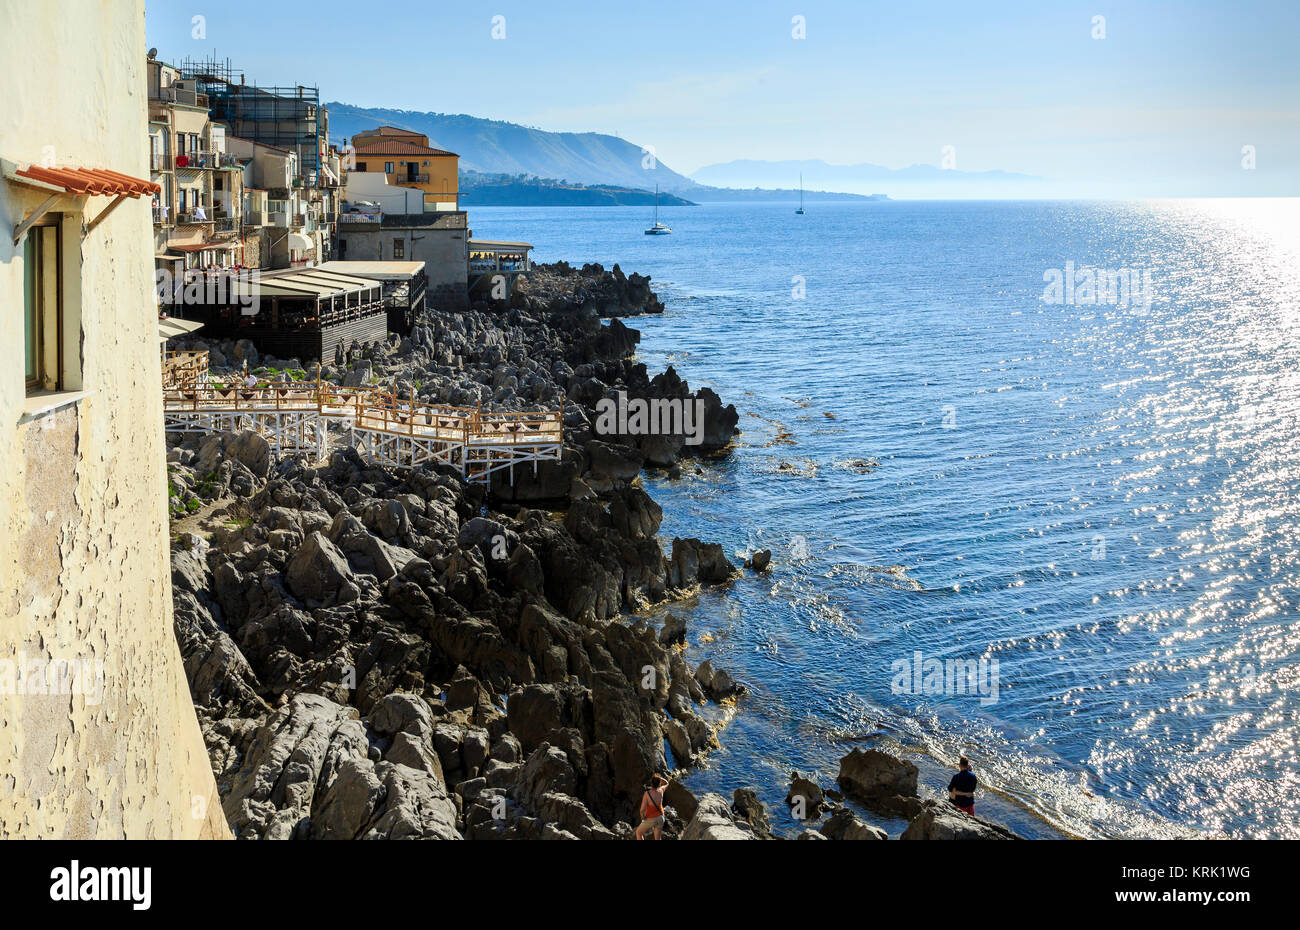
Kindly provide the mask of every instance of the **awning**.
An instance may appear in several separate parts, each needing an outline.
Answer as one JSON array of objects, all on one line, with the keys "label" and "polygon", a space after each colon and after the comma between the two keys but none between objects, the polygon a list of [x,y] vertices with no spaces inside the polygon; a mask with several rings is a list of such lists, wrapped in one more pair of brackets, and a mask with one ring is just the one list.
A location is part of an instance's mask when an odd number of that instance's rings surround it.
[{"label": "awning", "polygon": [[405,280],[423,271],[426,264],[422,261],[356,261],[332,260],[316,266],[316,271],[332,272],[357,277],[384,280]]},{"label": "awning", "polygon": [[309,251],[315,248],[315,244],[312,239],[300,233],[290,232],[288,239],[288,245],[290,249],[301,251]]},{"label": "awning", "polygon": [[467,246],[470,250],[493,251],[526,251],[534,249],[530,243],[492,240],[470,239]]},{"label": "awning", "polygon": [[200,243],[172,243],[168,245],[168,249],[183,252],[193,253],[208,250],[217,250],[234,249],[240,246],[239,241],[223,240]]},{"label": "awning", "polygon": [[199,329],[203,326],[202,322],[173,318],[159,319],[158,328],[160,341],[164,342],[170,338],[192,332]]},{"label": "awning", "polygon": [[97,227],[127,197],[135,199],[144,194],[157,194],[161,192],[161,185],[106,169],[44,167],[33,164],[22,170],[9,161],[0,161],[5,180],[50,192],[50,196],[19,224],[13,230],[13,241],[16,246],[30,227],[49,211],[62,196],[105,195],[116,197],[84,226],[83,236]]},{"label": "awning", "polygon": [[74,195],[123,195],[136,198],[143,194],[157,194],[161,192],[161,185],[105,169],[69,168],[49,168],[33,165],[16,171],[15,176],[62,189]]}]

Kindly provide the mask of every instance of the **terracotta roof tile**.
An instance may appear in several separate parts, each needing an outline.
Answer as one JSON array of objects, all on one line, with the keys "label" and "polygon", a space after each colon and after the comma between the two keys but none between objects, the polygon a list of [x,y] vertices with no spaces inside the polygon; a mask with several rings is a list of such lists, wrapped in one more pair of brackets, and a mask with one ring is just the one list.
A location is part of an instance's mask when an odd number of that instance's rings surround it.
[{"label": "terracotta roof tile", "polygon": [[143,194],[156,194],[161,192],[161,186],[155,183],[106,169],[70,168],[49,168],[33,165],[15,172],[19,176],[61,188],[70,193],[81,195],[126,195],[136,199]]},{"label": "terracotta roof tile", "polygon": [[354,149],[353,156],[359,160],[371,155],[422,155],[436,157],[448,156],[453,157],[459,157],[455,153],[427,146],[401,141],[389,141],[363,146],[357,146],[354,140]]}]

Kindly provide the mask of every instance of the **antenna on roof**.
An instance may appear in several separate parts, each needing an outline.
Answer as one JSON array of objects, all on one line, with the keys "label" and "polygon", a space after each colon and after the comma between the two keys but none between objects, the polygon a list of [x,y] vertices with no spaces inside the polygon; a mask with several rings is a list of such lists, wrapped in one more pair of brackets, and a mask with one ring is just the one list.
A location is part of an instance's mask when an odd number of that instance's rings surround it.
[{"label": "antenna on roof", "polygon": [[149,49],[147,55],[148,59],[152,60],[156,59],[159,50],[155,47]]}]

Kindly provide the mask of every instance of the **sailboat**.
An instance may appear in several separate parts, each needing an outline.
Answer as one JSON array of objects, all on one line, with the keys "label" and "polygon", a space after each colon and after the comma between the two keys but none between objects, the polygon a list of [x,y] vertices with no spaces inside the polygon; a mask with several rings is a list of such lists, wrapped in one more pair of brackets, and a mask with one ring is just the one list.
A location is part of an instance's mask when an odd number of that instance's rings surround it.
[{"label": "sailboat", "polygon": [[659,192],[656,184],[655,193],[655,221],[653,226],[645,230],[645,235],[666,235],[672,233],[672,229],[658,220]]},{"label": "sailboat", "polygon": [[805,212],[803,204],[803,196],[802,173],[800,173],[799,189],[800,197],[800,203],[799,208],[795,211],[797,215],[804,215]]}]

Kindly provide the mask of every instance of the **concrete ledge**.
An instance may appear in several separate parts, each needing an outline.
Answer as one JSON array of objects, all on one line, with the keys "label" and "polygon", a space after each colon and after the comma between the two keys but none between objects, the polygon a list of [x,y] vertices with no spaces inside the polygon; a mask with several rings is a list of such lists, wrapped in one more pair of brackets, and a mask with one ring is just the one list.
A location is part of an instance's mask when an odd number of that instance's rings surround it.
[{"label": "concrete ledge", "polygon": [[91,395],[94,391],[42,391],[26,396],[21,413],[17,422],[20,424],[34,420],[61,408],[78,403],[85,398]]}]

